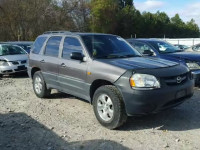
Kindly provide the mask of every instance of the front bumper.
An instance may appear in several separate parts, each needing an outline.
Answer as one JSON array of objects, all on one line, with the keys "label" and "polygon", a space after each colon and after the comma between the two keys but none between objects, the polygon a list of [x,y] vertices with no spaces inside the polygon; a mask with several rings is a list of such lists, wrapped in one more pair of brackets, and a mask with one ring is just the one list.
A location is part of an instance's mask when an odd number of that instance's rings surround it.
[{"label": "front bumper", "polygon": [[194,70],[196,71],[191,71],[194,79],[195,80],[195,84],[198,85],[200,85],[200,70]]},{"label": "front bumper", "polygon": [[0,66],[0,74],[4,75],[11,74],[19,72],[26,72],[27,70],[27,63],[25,64],[14,65],[4,66]]},{"label": "front bumper", "polygon": [[182,84],[170,86],[168,85],[163,86],[159,89],[149,90],[142,90],[132,89],[130,86],[129,82],[130,81],[123,77],[122,78],[118,80],[115,84],[121,93],[122,94],[126,110],[127,115],[130,116],[144,115],[159,112],[169,108],[174,107],[182,103],[193,95],[194,91],[193,92],[194,84],[194,80],[188,79],[187,82],[182,83]]}]

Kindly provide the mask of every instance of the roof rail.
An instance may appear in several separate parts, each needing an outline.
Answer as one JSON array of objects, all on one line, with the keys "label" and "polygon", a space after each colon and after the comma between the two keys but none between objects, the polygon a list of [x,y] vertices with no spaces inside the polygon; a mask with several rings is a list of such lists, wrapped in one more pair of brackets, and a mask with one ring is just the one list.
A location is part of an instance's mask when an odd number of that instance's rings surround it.
[{"label": "roof rail", "polygon": [[64,33],[62,34],[67,33],[68,33],[68,34],[72,32],[69,31],[47,31],[42,34],[55,34]]}]

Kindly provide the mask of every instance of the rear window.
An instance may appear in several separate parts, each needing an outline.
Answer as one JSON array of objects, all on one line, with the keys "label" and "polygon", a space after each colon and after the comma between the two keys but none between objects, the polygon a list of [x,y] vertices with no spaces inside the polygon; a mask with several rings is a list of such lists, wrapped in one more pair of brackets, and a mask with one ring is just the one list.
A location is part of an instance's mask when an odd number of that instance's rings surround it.
[{"label": "rear window", "polygon": [[32,53],[37,54],[39,54],[43,45],[47,38],[48,37],[38,37],[35,42],[32,49]]},{"label": "rear window", "polygon": [[45,54],[45,55],[54,57],[58,57],[59,52],[59,48],[62,37],[60,36],[53,36],[55,37],[51,37],[48,41],[46,45]]}]

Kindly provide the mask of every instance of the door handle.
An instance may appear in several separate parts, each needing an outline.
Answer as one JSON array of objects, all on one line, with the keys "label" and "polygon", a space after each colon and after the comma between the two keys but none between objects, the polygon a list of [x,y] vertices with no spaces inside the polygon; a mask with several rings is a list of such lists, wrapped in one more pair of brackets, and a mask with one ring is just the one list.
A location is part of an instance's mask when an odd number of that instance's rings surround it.
[{"label": "door handle", "polygon": [[65,67],[67,66],[63,63],[62,62],[61,67]]},{"label": "door handle", "polygon": [[45,63],[45,60],[42,60],[39,62],[44,63]]}]

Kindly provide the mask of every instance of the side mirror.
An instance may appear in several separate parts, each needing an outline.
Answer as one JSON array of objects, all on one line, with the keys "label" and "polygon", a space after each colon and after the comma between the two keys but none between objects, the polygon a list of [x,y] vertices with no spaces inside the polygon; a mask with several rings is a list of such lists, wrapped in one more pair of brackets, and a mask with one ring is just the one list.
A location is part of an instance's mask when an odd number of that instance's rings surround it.
[{"label": "side mirror", "polygon": [[148,56],[153,56],[154,54],[155,53],[149,50],[145,50],[143,53],[143,55]]},{"label": "side mirror", "polygon": [[70,56],[71,59],[83,61],[84,57],[84,55],[82,53],[78,52],[72,52]]}]

